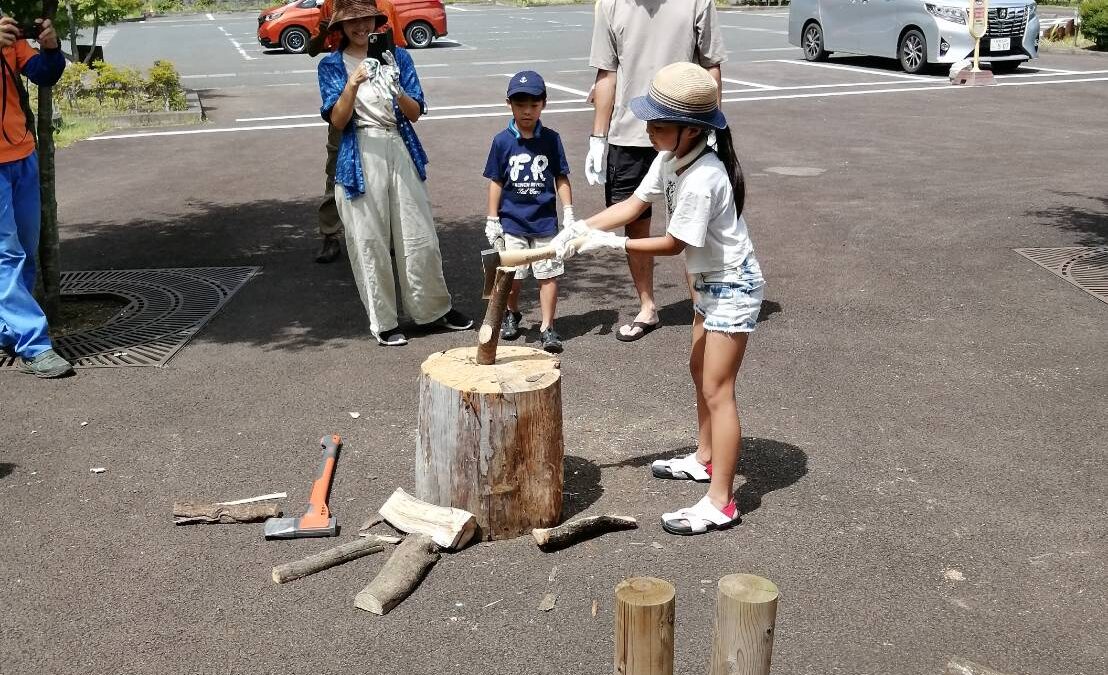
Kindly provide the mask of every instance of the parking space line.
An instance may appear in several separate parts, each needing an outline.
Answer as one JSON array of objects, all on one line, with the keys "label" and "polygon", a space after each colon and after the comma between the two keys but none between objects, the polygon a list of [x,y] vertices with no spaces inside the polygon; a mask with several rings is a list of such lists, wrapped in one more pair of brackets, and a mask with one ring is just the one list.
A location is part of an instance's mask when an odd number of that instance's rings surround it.
[{"label": "parking space line", "polygon": [[801,49],[800,47],[794,47],[761,48],[755,48],[740,50],[736,51],[761,52],[789,51]]},{"label": "parking space line", "polygon": [[1100,70],[1076,71],[1058,71],[1039,73],[1020,73],[1000,75],[995,75],[995,79],[1022,78],[1031,78],[1056,77],[1059,75],[1091,75],[1108,73],[1108,69]]},{"label": "parking space line", "polygon": [[760,28],[741,26],[734,26],[720,25],[723,28],[753,32],[757,32],[781,35],[788,35],[788,31],[784,31],[764,28]]},{"label": "parking space line", "polygon": [[[738,103],[777,100],[879,94],[926,91],[972,91],[974,87],[944,86],[929,85],[881,89],[868,89],[845,91],[834,91],[792,94],[774,94],[762,96],[727,98],[723,99],[723,103]],[[998,82],[995,86],[1026,86],[1107,81],[1108,77],[1098,78],[1083,78],[1013,82]]]},{"label": "parking space line", "polygon": [[588,96],[589,92],[573,88],[563,85],[551,82],[548,79],[545,83],[547,88],[580,96],[584,98]]},{"label": "parking space line", "polygon": [[1067,74],[1071,74],[1078,71],[1067,70],[1048,68],[1043,67],[1035,65],[1030,67],[1037,71],[1042,71],[1048,73]]},{"label": "parking space line", "polygon": [[212,13],[207,13],[206,15],[206,19],[209,21],[214,21],[215,19]]},{"label": "parking space line", "polygon": [[780,87],[737,79],[721,77],[721,81],[726,83],[742,85],[759,89],[772,90],[779,89]]},{"label": "parking space line", "polygon": [[[469,110],[501,108],[507,112],[508,108],[504,102],[483,104],[468,104],[433,106],[429,106],[427,115],[431,115],[438,111],[455,110]],[[319,117],[319,112],[314,113],[281,115],[258,117],[236,118],[235,123],[274,121],[297,119],[311,119]],[[581,104],[580,100],[552,100],[547,102],[548,106]],[[544,109],[544,114],[550,111]]]},{"label": "parking space line", "polygon": [[896,73],[881,71],[869,68],[839,64],[819,63],[806,61],[783,59],[769,60],[773,62],[813,67],[841,70],[852,72],[859,72],[876,75],[913,80],[930,80],[931,78],[926,76],[912,75],[904,73]]}]

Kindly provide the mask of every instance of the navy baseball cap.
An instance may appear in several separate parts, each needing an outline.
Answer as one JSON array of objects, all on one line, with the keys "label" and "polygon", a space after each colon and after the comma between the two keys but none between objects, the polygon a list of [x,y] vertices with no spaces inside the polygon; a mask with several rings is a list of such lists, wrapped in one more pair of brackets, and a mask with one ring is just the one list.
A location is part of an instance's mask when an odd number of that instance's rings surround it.
[{"label": "navy baseball cap", "polygon": [[513,76],[510,81],[507,90],[507,95],[509,98],[514,95],[522,93],[534,96],[541,96],[546,93],[546,89],[544,80],[537,72],[531,71],[522,71]]}]

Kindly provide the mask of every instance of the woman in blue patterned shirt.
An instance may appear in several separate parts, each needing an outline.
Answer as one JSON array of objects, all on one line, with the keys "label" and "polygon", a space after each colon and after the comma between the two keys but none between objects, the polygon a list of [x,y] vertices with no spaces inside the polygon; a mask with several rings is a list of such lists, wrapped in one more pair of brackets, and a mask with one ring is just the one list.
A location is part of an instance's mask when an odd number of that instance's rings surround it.
[{"label": "woman in blue patterned shirt", "polygon": [[455,310],[443,276],[440,250],[425,182],[427,157],[412,126],[426,110],[422,89],[411,57],[403,48],[382,56],[384,62],[368,57],[370,35],[385,29],[386,15],[370,0],[339,0],[328,30],[342,32],[341,48],[323,59],[318,66],[322,118],[343,131],[336,164],[336,202],[344,226],[349,257],[361,299],[368,313],[371,331],[381,346],[405,345],[408,339],[399,331],[393,265],[394,260],[404,309],[417,324],[437,324],[453,330],[468,330],[474,323]]}]

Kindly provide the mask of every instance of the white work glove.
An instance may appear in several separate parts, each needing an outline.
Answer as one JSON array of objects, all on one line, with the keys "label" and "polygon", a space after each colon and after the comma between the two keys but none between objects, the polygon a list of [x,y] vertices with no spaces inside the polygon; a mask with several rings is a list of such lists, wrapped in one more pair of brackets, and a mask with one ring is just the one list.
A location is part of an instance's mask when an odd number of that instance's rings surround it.
[{"label": "white work glove", "polygon": [[378,74],[381,64],[377,59],[371,58],[367,58],[362,61],[362,68],[365,73],[367,80],[374,81]]},{"label": "white work glove", "polygon": [[615,234],[615,232],[592,229],[589,232],[585,241],[579,248],[577,252],[582,253],[586,253],[604,249],[608,249],[621,251],[625,251],[628,237]]},{"label": "white work glove", "polygon": [[607,138],[593,135],[589,140],[589,149],[586,157],[585,166],[585,173],[587,180],[590,185],[601,185],[605,183],[606,167]]},{"label": "white work glove", "polygon": [[502,248],[504,243],[503,238],[504,234],[501,222],[499,217],[488,216],[486,220],[485,229],[485,235],[490,245],[495,248]]},{"label": "white work glove", "polygon": [[400,95],[401,91],[399,70],[395,66],[389,65],[382,65],[379,70],[378,77],[381,89],[390,99],[396,98]]},{"label": "white work glove", "polygon": [[554,238],[550,245],[556,250],[556,259],[561,262],[578,252],[573,240],[577,238],[585,235],[593,230],[583,221],[573,221],[565,226]]},{"label": "white work glove", "polygon": [[563,207],[563,212],[562,227],[564,228],[569,226],[575,222],[574,210],[572,205],[567,205]]}]

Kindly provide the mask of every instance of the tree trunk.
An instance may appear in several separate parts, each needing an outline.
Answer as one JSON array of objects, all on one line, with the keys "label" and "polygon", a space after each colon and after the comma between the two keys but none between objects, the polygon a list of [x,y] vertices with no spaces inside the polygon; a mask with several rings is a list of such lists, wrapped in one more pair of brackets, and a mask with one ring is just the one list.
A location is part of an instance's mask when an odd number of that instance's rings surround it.
[{"label": "tree trunk", "polygon": [[69,25],[68,26],[68,34],[70,45],[70,57],[73,62],[78,61],[78,47],[77,43],[78,37],[78,29],[73,0],[67,0],[66,7]]},{"label": "tree trunk", "polygon": [[[42,290],[40,303],[49,323],[59,318],[61,301],[60,284],[61,267],[57,216],[55,154],[53,116],[52,87],[40,87],[38,91],[37,130],[37,149],[39,164],[40,198],[40,236],[37,271]],[[43,16],[53,21],[57,10],[57,0],[45,0],[43,4]]]},{"label": "tree trunk", "polygon": [[709,675],[768,675],[770,670],[778,596],[778,588],[769,580],[751,574],[731,574],[719,580],[713,646]]},{"label": "tree trunk", "polygon": [[673,675],[674,642],[675,588],[669,583],[660,579],[648,577],[635,577],[621,582],[616,588],[615,642],[614,671],[615,675]]},{"label": "tree trunk", "polygon": [[100,24],[98,12],[94,12],[93,27],[93,31],[92,38],[88,53],[85,58],[84,63],[87,65],[91,64],[96,44],[97,44],[99,24]]},{"label": "tree trunk", "polygon": [[500,348],[495,365],[477,365],[477,348],[459,348],[435,354],[426,359],[421,368],[416,470],[416,496],[429,503],[462,509],[476,515],[480,538],[487,540],[514,538],[530,532],[533,528],[552,527],[560,521],[563,495],[563,443],[559,361],[541,350],[513,346]]}]

